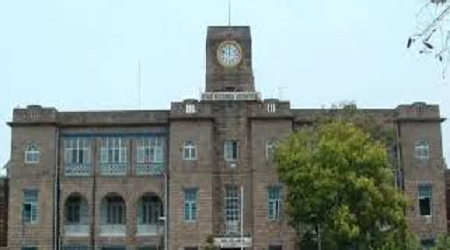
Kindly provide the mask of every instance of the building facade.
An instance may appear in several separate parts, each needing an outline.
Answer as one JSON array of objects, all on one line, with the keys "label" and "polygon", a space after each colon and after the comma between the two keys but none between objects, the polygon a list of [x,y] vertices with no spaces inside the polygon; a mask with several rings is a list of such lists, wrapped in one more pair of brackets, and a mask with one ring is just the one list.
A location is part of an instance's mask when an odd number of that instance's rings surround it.
[{"label": "building facade", "polygon": [[[8,235],[8,249],[158,249],[187,250],[200,249],[211,236],[216,245],[224,249],[295,249],[297,239],[283,212],[283,198],[285,191],[279,181],[271,158],[274,144],[312,122],[315,116],[324,114],[324,110],[290,108],[290,102],[274,99],[262,100],[255,87],[252,65],[252,43],[249,27],[209,27],[206,44],[206,88],[200,100],[192,99],[172,103],[170,110],[82,112],[63,112],[51,107],[32,106],[14,109],[10,124],[12,133]],[[410,198],[411,204],[406,211],[411,228],[426,242],[434,239],[438,234],[447,232],[444,173],[445,165],[443,156],[439,107],[421,102],[389,109],[366,109],[360,111],[374,116],[397,132],[396,157],[398,168],[398,184]]]}]

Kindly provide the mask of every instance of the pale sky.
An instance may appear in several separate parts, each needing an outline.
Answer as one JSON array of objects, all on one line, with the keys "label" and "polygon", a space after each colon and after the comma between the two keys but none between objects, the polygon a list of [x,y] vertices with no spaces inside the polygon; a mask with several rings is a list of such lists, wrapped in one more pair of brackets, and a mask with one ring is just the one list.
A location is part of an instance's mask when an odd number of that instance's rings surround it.
[{"label": "pale sky", "polygon": [[[6,163],[10,155],[10,129],[5,123],[11,120],[13,107],[34,104],[56,107],[60,110],[139,109],[137,79],[138,61],[141,61],[142,109],[169,109],[171,101],[199,97],[199,88],[204,86],[205,72],[205,41],[207,25],[226,25],[228,21],[228,0],[175,0],[161,1],[139,0],[61,0],[57,1],[35,0],[0,0],[0,165]],[[426,0],[314,0],[310,1],[288,0],[232,0],[232,25],[250,25],[253,38],[253,60],[256,86],[265,98],[278,97],[278,89],[282,88],[282,99],[290,99],[292,108],[317,108],[342,101],[354,101],[362,108],[395,108],[398,104],[420,101],[441,105],[441,116],[448,117],[450,112],[450,82],[441,83],[438,65],[432,57],[424,58],[405,48],[407,38],[416,31],[415,15]],[[445,156],[450,160],[450,126],[448,122],[443,125]]]}]

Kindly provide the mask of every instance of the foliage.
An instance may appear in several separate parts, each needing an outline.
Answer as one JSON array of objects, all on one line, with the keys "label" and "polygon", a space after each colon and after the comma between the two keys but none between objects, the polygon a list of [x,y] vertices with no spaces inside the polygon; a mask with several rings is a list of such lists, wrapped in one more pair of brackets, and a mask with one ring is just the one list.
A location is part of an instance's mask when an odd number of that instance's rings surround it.
[{"label": "foliage", "polygon": [[206,238],[206,242],[205,246],[201,249],[206,250],[219,250],[219,247],[215,246],[214,243],[214,239],[212,235],[210,235]]},{"label": "foliage", "polygon": [[439,235],[436,240],[436,244],[433,250],[446,250],[450,249],[450,236],[446,235]]},{"label": "foliage", "polygon": [[[299,225],[319,225],[323,241],[331,244],[323,249],[340,249],[351,246],[358,245],[360,249],[382,249],[384,242],[392,242],[398,246],[398,239],[405,239],[406,231],[406,221],[404,213],[406,202],[402,194],[393,186],[394,178],[392,168],[387,157],[386,146],[392,139],[382,130],[374,126],[368,126],[364,129],[358,128],[358,124],[375,125],[370,119],[358,114],[355,107],[350,106],[343,112],[336,114],[333,118],[321,117],[315,125],[295,133],[277,147],[275,155],[280,180],[287,187],[286,212],[292,226],[300,230]],[[372,129],[377,138],[384,138],[381,143],[374,140],[369,133]],[[300,234],[306,236],[304,232],[297,231]]]}]

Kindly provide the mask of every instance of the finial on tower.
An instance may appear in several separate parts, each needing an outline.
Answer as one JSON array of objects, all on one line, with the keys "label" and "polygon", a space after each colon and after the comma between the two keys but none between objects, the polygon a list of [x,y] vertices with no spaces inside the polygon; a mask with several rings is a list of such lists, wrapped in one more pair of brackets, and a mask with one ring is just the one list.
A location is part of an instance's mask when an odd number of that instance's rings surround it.
[{"label": "finial on tower", "polygon": [[228,3],[228,26],[231,26],[231,0],[229,0]]}]

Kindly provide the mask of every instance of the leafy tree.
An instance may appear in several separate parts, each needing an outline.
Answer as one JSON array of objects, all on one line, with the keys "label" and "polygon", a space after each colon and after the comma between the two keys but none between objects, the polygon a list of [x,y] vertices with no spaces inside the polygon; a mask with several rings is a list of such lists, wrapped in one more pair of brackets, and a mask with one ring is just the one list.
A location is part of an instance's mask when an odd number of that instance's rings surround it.
[{"label": "leafy tree", "polygon": [[406,235],[406,221],[404,213],[406,202],[401,192],[394,187],[394,175],[388,159],[385,145],[389,140],[379,142],[373,139],[368,132],[363,130],[353,123],[349,123],[347,117],[355,117],[355,112],[349,116],[344,111],[345,115],[339,114],[339,119],[328,120],[324,119],[316,125],[302,130],[293,134],[285,141],[278,146],[275,155],[280,180],[287,188],[286,207],[286,212],[290,220],[290,224],[302,235],[309,235],[299,231],[302,225],[312,225],[320,233],[324,243],[323,249],[339,249],[356,246],[360,249],[382,249],[387,241],[397,245],[404,243]]},{"label": "leafy tree", "polygon": [[218,247],[214,245],[214,240],[213,236],[209,235],[211,236],[208,236],[206,240],[206,245],[201,249],[206,250],[219,250],[219,248]]},{"label": "leafy tree", "polygon": [[436,240],[436,246],[432,249],[437,250],[446,250],[450,249],[450,236],[446,235],[439,235]]}]

